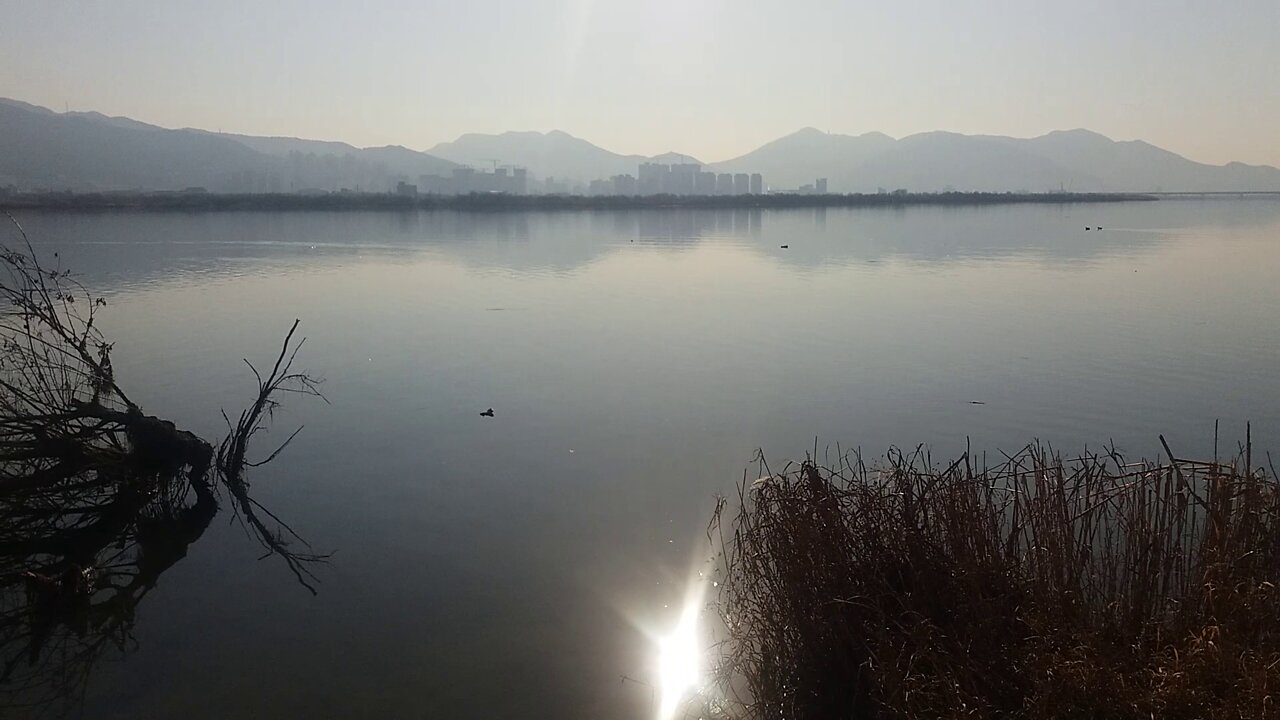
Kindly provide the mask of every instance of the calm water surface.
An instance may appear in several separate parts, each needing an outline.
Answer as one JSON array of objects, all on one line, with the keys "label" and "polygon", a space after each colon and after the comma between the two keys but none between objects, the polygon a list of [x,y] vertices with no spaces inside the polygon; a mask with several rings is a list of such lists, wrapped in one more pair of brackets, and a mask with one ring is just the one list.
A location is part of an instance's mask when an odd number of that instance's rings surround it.
[{"label": "calm water surface", "polygon": [[104,319],[122,385],[145,409],[212,438],[221,437],[220,409],[244,406],[254,387],[241,358],[269,361],[294,317],[308,336],[301,364],[322,377],[330,404],[293,400],[278,418],[280,433],[307,426],[282,459],[252,475],[255,495],[333,557],[313,598],[223,515],[139,607],[134,644],[99,663],[86,692],[85,717],[470,717],[641,718],[649,714],[649,689],[619,678],[653,679],[654,648],[648,634],[672,624],[690,572],[707,548],[703,532],[717,492],[730,491],[761,447],[776,464],[837,443],[870,452],[927,442],[938,459],[963,450],[1015,449],[1037,437],[1071,450],[1112,442],[1133,455],[1154,454],[1161,432],[1181,455],[1211,453],[1214,419],[1233,442],[1251,419],[1259,448],[1270,449],[1280,429],[1280,385],[1274,377],[1280,342],[1280,201],[1237,200],[965,209],[625,212],[516,214],[27,214],[19,217],[42,252],[54,252],[112,300]]}]

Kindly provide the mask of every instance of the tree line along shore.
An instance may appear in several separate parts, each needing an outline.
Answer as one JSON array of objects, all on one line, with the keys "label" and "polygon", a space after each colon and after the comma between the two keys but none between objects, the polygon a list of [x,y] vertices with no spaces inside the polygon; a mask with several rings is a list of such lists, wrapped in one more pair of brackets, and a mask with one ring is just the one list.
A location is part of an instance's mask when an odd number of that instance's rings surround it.
[{"label": "tree line along shore", "polygon": [[272,194],[228,194],[193,191],[171,192],[112,192],[90,193],[53,192],[0,194],[0,209],[15,210],[29,209],[80,211],[143,210],[211,211],[232,210],[447,210],[482,211],[565,210],[675,208],[788,208],[942,206],[1017,204],[1066,204],[1152,201],[1160,199],[1155,195],[1134,193],[1068,193],[963,192],[913,193],[904,191],[870,194],[780,194],[725,196],[688,196],[666,195],[638,196],[520,195],[499,194],[437,195],[412,196],[383,193]]}]

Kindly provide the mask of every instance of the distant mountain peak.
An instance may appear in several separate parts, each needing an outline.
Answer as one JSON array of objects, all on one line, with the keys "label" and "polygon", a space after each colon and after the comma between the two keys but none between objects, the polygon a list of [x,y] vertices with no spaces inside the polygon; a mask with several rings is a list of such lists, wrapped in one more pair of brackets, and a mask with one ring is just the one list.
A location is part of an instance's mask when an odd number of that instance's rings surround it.
[{"label": "distant mountain peak", "polygon": [[51,109],[14,99],[0,97],[0,105],[6,105],[28,111],[46,115],[54,115],[58,114],[51,110]]},{"label": "distant mountain peak", "polygon": [[1100,133],[1083,128],[1076,128],[1064,130],[1054,130],[1041,137],[1064,137],[1084,139],[1099,140],[1109,142],[1114,142],[1114,140]]},{"label": "distant mountain peak", "polygon": [[430,154],[459,163],[480,166],[490,162],[527,168],[531,175],[542,178],[554,177],[559,180],[586,184],[592,180],[628,173],[634,174],[643,157],[622,155],[599,147],[588,141],[561,130],[555,129],[548,131],[510,131],[496,134],[488,133],[467,133],[454,140],[439,143],[428,150]]},{"label": "distant mountain peak", "polygon": [[689,163],[696,164],[703,164],[696,158],[690,155],[673,151],[669,151],[664,153],[650,157],[647,161],[663,164],[685,164]]},{"label": "distant mountain peak", "polygon": [[908,136],[903,140],[918,139],[954,139],[970,137],[962,133],[945,130],[935,130],[916,133]]}]

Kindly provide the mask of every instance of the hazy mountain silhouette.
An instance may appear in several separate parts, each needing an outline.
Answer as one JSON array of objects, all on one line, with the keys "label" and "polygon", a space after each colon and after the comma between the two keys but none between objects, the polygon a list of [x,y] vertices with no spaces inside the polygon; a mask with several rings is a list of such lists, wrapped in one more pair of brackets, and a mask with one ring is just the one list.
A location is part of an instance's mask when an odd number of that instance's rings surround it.
[{"label": "hazy mountain silhouette", "polygon": [[1114,141],[1095,132],[1078,129],[1067,131],[1058,131],[1027,140],[1003,139],[1021,145],[1038,156],[1051,160],[1078,178],[1096,177],[1101,190],[1216,190],[1227,191],[1250,190],[1280,190],[1280,170],[1272,166],[1251,165],[1235,162],[1220,166],[1198,163],[1140,140]]},{"label": "hazy mountain silhouette", "polygon": [[892,147],[896,141],[889,136],[876,132],[856,136],[828,134],[810,127],[770,142],[743,156],[712,165],[717,172],[759,172],[764,174],[766,182],[773,187],[795,188],[821,177],[831,178]]},{"label": "hazy mountain silhouette", "polygon": [[[114,189],[173,190],[194,186],[225,192],[286,192],[306,189],[388,191],[400,180],[416,182],[420,175],[447,175],[459,163],[483,169],[493,164],[523,166],[535,177],[553,177],[578,183],[619,174],[636,174],[638,164],[650,160],[669,163],[698,161],[673,151],[653,158],[615,153],[560,131],[465,135],[423,153],[397,146],[361,149],[339,142],[226,134],[190,129],[175,130],[92,112],[59,113],[20,101],[0,99],[0,186],[12,184],[27,189],[109,190]],[[1280,191],[1280,169],[1234,163],[1218,166],[1199,163],[1141,141],[1118,142],[1086,130],[1057,131],[1031,139],[933,132],[894,139],[881,133],[842,136],[807,128],[767,144],[743,156],[708,166],[718,172],[761,172],[772,189],[793,189],[825,176],[832,192],[875,192],[880,188],[919,191],[1235,191],[1258,190]]]},{"label": "hazy mountain silhouette", "polygon": [[456,140],[438,144],[426,151],[432,155],[481,169],[490,168],[493,163],[526,167],[534,177],[545,179],[549,177],[584,184],[594,179],[603,179],[625,174],[637,175],[639,163],[656,162],[668,164],[687,163],[703,164],[693,156],[672,151],[655,156],[618,154],[556,129],[550,132],[518,131],[490,134],[473,133],[463,135]]},{"label": "hazy mountain silhouette", "polygon": [[905,137],[886,150],[831,178],[831,190],[839,190],[850,187],[869,192],[881,186],[924,191],[956,190],[1021,190],[1040,191],[1075,185],[1074,189],[1096,189],[1096,183],[1081,180],[1073,183],[1065,170],[1055,163],[1004,138],[960,135],[941,131]]},{"label": "hazy mountain silhouette", "polygon": [[495,162],[499,165],[512,165],[526,167],[533,175],[543,178],[551,177],[580,182],[622,174],[636,174],[638,164],[647,160],[644,156],[617,154],[561,131],[540,132],[522,131],[497,134],[466,133],[456,140],[438,144],[427,151],[431,155],[483,169]]},{"label": "hazy mountain silhouette", "polygon": [[[223,134],[219,136],[234,140],[252,149],[267,155],[283,158],[292,158],[297,154],[324,157],[351,158],[382,168],[385,172],[395,176],[402,176],[412,182],[420,175],[449,175],[457,164],[429,154],[394,145],[366,148],[358,148],[344,142],[311,140],[285,137],[267,137],[232,134]],[[370,167],[366,172],[371,178],[377,174],[376,167]]]},{"label": "hazy mountain silhouette", "polygon": [[13,183],[21,187],[61,189],[179,189],[189,186],[203,186],[212,190],[267,189],[252,179],[266,179],[273,169],[269,159],[238,143],[206,134],[131,125],[126,121],[83,113],[61,114],[22,103],[0,102],[0,185]]},{"label": "hazy mountain silhouette", "polygon": [[702,165],[704,164],[696,158],[690,155],[671,151],[647,158],[649,162],[668,164],[677,164],[692,163]]},{"label": "hazy mountain silhouette", "polygon": [[877,132],[856,136],[824,133],[808,127],[735,159],[715,164],[714,169],[727,172],[762,172],[772,188],[793,188],[826,176],[832,192],[875,192],[879,188],[905,188],[915,191],[971,190],[982,191],[1028,190],[1111,191],[1222,191],[1265,190],[1280,191],[1280,170],[1267,166],[1251,166],[1240,163],[1217,166],[1199,163],[1141,141],[1118,142],[1086,130],[1058,131],[1030,139],[937,132],[917,134],[897,140]]},{"label": "hazy mountain silhouette", "polygon": [[177,190],[196,186],[217,192],[283,192],[311,188],[336,191],[344,187],[376,191],[391,190],[400,179],[415,182],[421,174],[449,174],[455,163],[397,146],[360,149],[344,143],[222,134],[192,129],[167,129],[129,119],[90,112],[59,113],[20,101],[0,99],[0,186],[11,184],[30,189],[113,190]]}]

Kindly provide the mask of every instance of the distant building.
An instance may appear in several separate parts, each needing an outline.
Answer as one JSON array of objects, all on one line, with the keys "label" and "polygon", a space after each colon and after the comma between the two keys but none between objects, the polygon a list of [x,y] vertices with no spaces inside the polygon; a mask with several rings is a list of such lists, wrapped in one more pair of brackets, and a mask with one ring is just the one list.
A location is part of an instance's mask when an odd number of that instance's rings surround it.
[{"label": "distant building", "polygon": [[696,185],[696,178],[702,167],[695,163],[672,164],[667,178],[668,182],[665,191],[672,194],[683,195],[689,195],[694,194]]},{"label": "distant building", "polygon": [[637,195],[637,178],[629,174],[616,175],[611,178],[612,189],[613,195],[632,196]]},{"label": "distant building", "polygon": [[413,197],[418,195],[418,189],[417,185],[399,181],[396,187],[396,195]]},{"label": "distant building", "polygon": [[642,195],[653,195],[668,192],[668,185],[671,169],[669,165],[657,163],[641,163],[638,169],[638,192]]},{"label": "distant building", "polygon": [[466,167],[453,168],[449,177],[434,175],[421,175],[418,179],[418,190],[422,193],[440,195],[453,195],[475,193],[503,193],[517,195],[522,195],[528,193],[528,174],[525,168],[508,166],[495,169],[491,172],[477,172],[474,168]]},{"label": "distant building", "polygon": [[576,185],[567,179],[559,180],[552,176],[548,176],[541,183],[543,193],[549,195],[565,195],[577,193],[581,193],[583,189],[581,185]]},{"label": "distant building", "polygon": [[699,171],[695,179],[695,194],[700,195],[714,195],[716,192],[716,174],[708,171]]},{"label": "distant building", "polygon": [[590,181],[588,188],[588,195],[593,196],[600,196],[613,194],[613,183],[609,180],[598,179]]},{"label": "distant building", "polygon": [[828,182],[827,178],[818,178],[815,183],[815,187],[817,194],[828,194]]},{"label": "distant building", "polygon": [[670,164],[644,162],[639,165],[636,177],[618,175],[611,178],[616,194],[638,195],[643,196],[662,194],[685,195],[727,195],[764,194],[763,176],[758,173],[751,175],[744,173],[733,174],[727,173],[718,174],[703,169],[700,164],[689,162]]},{"label": "distant building", "polygon": [[476,174],[475,168],[465,167],[460,167],[452,169],[451,176],[454,183],[455,193],[460,194],[468,194],[476,190],[474,179]]},{"label": "distant building", "polygon": [[418,179],[418,185],[420,193],[427,194],[438,195],[455,194],[452,190],[452,184],[449,178],[437,175],[420,175]]}]

